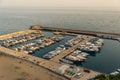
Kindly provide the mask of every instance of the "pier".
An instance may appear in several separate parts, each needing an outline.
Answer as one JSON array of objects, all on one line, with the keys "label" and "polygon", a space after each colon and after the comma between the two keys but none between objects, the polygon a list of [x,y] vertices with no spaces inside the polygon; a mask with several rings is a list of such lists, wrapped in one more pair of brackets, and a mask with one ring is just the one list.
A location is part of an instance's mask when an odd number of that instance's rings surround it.
[{"label": "pier", "polygon": [[7,39],[8,38],[12,38],[14,36],[24,35],[27,34],[39,32],[36,30],[23,30],[25,31],[20,31],[8,34],[4,35],[2,35],[0,36],[0,40]]},{"label": "pier", "polygon": [[87,41],[88,41],[93,38],[90,36],[87,38],[86,38],[82,41],[77,44],[66,50],[65,50],[59,54],[60,55],[53,57],[55,58],[49,59],[52,61],[59,62],[59,60],[68,55],[74,51],[75,51],[75,48],[76,50],[79,46]]},{"label": "pier", "polygon": [[68,29],[60,28],[48,27],[36,25],[33,26],[32,25],[30,29],[35,30],[43,30],[54,31],[66,33],[71,33],[78,34],[89,35],[96,36],[102,38],[112,39],[117,40],[115,39],[120,38],[120,34],[114,33],[100,32],[92,31],[84,30],[80,30]]}]

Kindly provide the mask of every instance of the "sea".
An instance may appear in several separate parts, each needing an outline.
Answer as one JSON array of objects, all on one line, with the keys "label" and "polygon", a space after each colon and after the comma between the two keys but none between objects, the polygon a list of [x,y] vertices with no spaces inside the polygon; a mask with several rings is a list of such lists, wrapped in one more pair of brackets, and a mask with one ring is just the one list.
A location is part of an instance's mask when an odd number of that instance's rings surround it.
[{"label": "sea", "polygon": [[[1,35],[17,31],[28,29],[33,25],[39,25],[51,27],[56,27],[72,29],[88,30],[93,31],[97,31],[115,33],[119,33],[120,35],[120,11],[100,10],[93,10],[75,9],[67,9],[61,8],[57,9],[51,8],[53,9],[45,8],[30,8],[26,9],[22,8],[0,8],[0,35]],[[112,40],[104,39],[104,45],[99,53],[93,54],[88,57],[88,58],[85,62],[76,64],[78,66],[84,67],[86,68],[93,69],[93,70],[105,73],[109,73],[114,71],[119,68],[120,68],[120,42]],[[44,54],[46,50],[49,51],[50,47],[45,50],[44,51],[43,49],[41,53],[35,53],[37,54],[32,56],[38,56],[39,58],[40,54]],[[52,48],[57,46],[57,43],[55,46],[51,46],[51,48]],[[66,40],[70,39],[69,35],[68,38],[64,39]],[[60,43],[63,44],[64,41]]]}]

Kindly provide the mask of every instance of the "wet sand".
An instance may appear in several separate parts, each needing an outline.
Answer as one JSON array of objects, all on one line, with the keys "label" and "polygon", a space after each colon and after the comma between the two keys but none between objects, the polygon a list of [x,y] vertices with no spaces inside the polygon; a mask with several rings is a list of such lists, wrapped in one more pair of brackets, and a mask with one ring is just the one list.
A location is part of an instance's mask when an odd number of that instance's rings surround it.
[{"label": "wet sand", "polygon": [[0,80],[66,80],[66,79],[56,74],[45,69],[41,67],[26,61],[14,58],[9,56],[5,56],[0,54]]}]

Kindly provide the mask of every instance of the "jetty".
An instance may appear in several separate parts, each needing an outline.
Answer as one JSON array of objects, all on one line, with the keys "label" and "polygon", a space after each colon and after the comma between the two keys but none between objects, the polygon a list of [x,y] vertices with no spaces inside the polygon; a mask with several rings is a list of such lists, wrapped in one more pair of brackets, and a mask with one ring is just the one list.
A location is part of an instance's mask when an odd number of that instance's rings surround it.
[{"label": "jetty", "polygon": [[27,34],[34,33],[38,32],[38,30],[24,30],[22,31],[15,32],[8,34],[2,35],[0,36],[0,40],[7,39],[8,38],[12,38],[14,36],[18,36]]},{"label": "jetty", "polygon": [[102,38],[113,39],[114,40],[118,40],[119,37],[120,39],[120,34],[114,33],[100,32],[95,31],[81,30],[67,29],[62,28],[48,27],[37,25],[33,25],[33,27],[32,25],[30,29],[35,30],[44,30],[57,32],[68,33],[81,34],[86,35],[90,35]]},{"label": "jetty", "polygon": [[59,55],[54,57],[55,58],[49,59],[52,61],[59,62],[59,60],[68,55],[77,49],[79,46],[87,41],[91,40],[91,39],[94,37],[90,36],[84,39],[84,40],[73,46],[66,50],[62,51]]}]

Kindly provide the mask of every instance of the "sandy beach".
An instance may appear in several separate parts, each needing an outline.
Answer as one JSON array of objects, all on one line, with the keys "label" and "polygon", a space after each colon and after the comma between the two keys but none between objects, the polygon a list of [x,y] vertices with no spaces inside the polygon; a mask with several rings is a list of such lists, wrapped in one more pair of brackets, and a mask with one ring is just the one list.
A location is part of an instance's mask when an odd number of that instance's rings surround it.
[{"label": "sandy beach", "polygon": [[18,59],[12,57],[6,56],[0,54],[0,80],[66,80],[66,79],[60,76],[45,69],[39,66],[36,66],[36,65],[26,61]]}]

